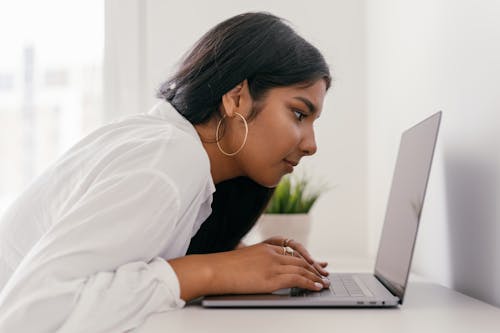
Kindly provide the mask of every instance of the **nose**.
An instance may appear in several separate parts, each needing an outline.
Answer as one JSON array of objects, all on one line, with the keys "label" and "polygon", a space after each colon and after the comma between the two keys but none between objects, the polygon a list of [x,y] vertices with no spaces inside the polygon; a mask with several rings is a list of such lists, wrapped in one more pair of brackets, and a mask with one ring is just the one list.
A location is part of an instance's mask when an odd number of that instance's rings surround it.
[{"label": "nose", "polygon": [[300,148],[303,152],[304,155],[311,155],[315,154],[317,150],[317,146],[316,144],[314,130],[312,126],[311,127],[305,135],[302,141],[301,142]]}]

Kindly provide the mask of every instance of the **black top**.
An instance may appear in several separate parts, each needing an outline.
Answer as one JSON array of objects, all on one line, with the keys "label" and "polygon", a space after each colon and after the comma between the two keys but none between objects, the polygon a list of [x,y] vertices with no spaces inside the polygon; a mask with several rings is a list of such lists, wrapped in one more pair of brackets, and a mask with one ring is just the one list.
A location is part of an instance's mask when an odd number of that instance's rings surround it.
[{"label": "black top", "polygon": [[274,192],[274,188],[272,189],[264,187],[245,177],[240,177],[216,184],[216,191],[213,195],[212,209],[212,213],[202,225],[196,234],[191,240],[187,254],[199,254],[219,252],[233,250],[253,226],[264,210],[271,197]]}]

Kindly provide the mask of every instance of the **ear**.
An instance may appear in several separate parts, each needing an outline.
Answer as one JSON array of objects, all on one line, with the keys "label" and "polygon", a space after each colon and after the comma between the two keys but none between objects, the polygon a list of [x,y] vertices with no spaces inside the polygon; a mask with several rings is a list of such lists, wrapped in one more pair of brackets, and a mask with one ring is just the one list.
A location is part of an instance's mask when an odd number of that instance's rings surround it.
[{"label": "ear", "polygon": [[226,115],[231,118],[235,116],[235,111],[245,116],[248,108],[251,108],[251,103],[252,103],[248,87],[248,82],[246,78],[245,80],[240,83],[233,88],[222,96],[222,105],[221,116]]}]

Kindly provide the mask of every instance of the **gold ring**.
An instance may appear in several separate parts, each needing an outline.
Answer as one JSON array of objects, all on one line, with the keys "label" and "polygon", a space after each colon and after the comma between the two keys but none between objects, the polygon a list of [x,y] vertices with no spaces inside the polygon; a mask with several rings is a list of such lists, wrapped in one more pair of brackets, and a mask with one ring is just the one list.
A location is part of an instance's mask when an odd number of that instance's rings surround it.
[{"label": "gold ring", "polygon": [[287,247],[289,242],[293,241],[291,240],[293,239],[288,239],[288,238],[284,240],[283,245],[283,246]]}]

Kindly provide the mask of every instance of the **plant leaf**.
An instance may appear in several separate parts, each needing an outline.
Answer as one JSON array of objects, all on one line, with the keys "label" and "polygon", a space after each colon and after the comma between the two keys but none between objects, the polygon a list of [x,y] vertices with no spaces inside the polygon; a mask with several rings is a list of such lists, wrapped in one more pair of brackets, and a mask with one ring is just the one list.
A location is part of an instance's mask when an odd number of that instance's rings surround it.
[{"label": "plant leaf", "polygon": [[301,177],[292,178],[288,175],[284,176],[276,188],[274,193],[265,211],[268,214],[289,214],[308,213],[321,194],[330,189],[324,185],[321,187],[312,191],[309,189],[310,185],[310,178],[305,174]]}]

